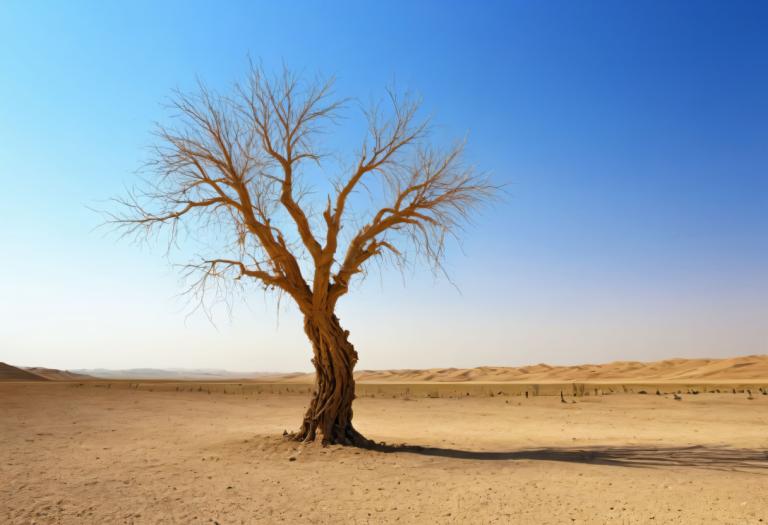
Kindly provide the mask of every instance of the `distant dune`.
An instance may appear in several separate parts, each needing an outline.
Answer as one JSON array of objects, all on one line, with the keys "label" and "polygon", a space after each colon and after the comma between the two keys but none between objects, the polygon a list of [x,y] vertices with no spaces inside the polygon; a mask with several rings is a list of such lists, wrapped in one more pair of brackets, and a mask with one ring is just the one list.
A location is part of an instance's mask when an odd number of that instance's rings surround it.
[{"label": "distant dune", "polygon": [[481,367],[468,369],[444,368],[417,370],[361,371],[356,374],[357,380],[363,382],[417,382],[421,381],[442,382],[512,382],[583,381],[674,381],[697,380],[768,380],[768,355],[753,355],[741,357],[722,359],[672,359],[652,362],[620,361],[599,365],[590,364],[569,366],[553,366],[542,364],[520,367]]},{"label": "distant dune", "polygon": [[155,380],[188,380],[205,381],[254,380],[267,380],[271,379],[282,380],[296,376],[304,376],[304,373],[280,373],[258,372],[234,372],[216,369],[192,369],[176,368],[166,369],[140,368],[116,370],[99,368],[101,369],[77,369],[72,371],[78,374],[86,375],[91,378],[102,379],[132,379]]},{"label": "distant dune", "polygon": [[40,367],[24,367],[24,370],[49,380],[59,380],[68,381],[81,380],[94,379],[94,377],[87,375],[64,370]]},{"label": "distant dune", "polygon": [[[749,356],[721,359],[672,359],[651,362],[629,361],[618,361],[601,365],[591,364],[567,366],[555,366],[541,364],[519,367],[501,367],[487,366],[467,369],[459,368],[409,369],[397,370],[363,370],[356,373],[356,381],[373,383],[386,382],[517,382],[530,383],[584,381],[727,381],[768,380],[768,355],[753,355]],[[40,379],[63,380],[112,379],[223,381],[241,381],[311,383],[314,377],[312,373],[235,372],[213,369],[155,369],[145,368],[122,370],[94,369],[82,369],[67,371],[43,368],[28,368],[24,370],[3,364],[0,370],[0,380],[35,380]]]},{"label": "distant dune", "polygon": [[2,362],[0,362],[0,381],[45,381],[49,379],[41,376],[17,367],[12,366]]}]

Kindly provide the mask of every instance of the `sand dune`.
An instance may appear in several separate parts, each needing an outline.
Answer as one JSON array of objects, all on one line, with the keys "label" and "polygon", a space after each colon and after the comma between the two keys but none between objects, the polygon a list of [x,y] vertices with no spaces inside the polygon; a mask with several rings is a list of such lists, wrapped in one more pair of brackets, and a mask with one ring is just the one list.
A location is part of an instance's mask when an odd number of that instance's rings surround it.
[{"label": "sand dune", "polygon": [[46,378],[25,370],[0,362],[0,381],[46,381]]},{"label": "sand dune", "polygon": [[91,376],[73,372],[67,370],[63,370],[41,367],[25,367],[24,370],[49,380],[58,380],[67,381],[80,380],[95,379]]},{"label": "sand dune", "polygon": [[[361,370],[355,374],[358,382],[495,382],[518,382],[535,383],[539,382],[600,381],[736,381],[768,379],[768,355],[752,355],[722,359],[672,359],[651,362],[629,361],[618,361],[605,364],[590,364],[566,366],[539,364],[520,367],[506,367],[486,366],[474,368],[449,368],[382,370]],[[280,381],[302,383],[312,381],[313,374],[287,374],[273,378]]]},{"label": "sand dune", "polygon": [[254,380],[286,380],[298,376],[305,376],[305,373],[242,372],[237,372],[215,369],[202,369],[180,368],[163,369],[147,368],[119,369],[100,369],[76,369],[71,372],[93,379],[142,380],[172,380],[221,381]]},{"label": "sand dune", "polygon": [[[722,359],[670,359],[651,362],[629,361],[618,361],[605,364],[590,364],[566,366],[556,366],[541,364],[518,367],[506,367],[486,366],[474,368],[443,368],[387,370],[362,370],[356,373],[356,379],[360,382],[495,382],[521,382],[530,383],[584,381],[733,381],[768,380],[768,355],[752,355]],[[114,379],[244,381],[310,383],[315,376],[311,373],[296,373],[234,372],[222,370],[202,369],[145,369],[111,370],[101,369],[66,371],[37,367],[24,370],[7,365],[3,366],[16,372],[0,372],[0,379],[28,377],[29,372],[47,379],[56,380]]]},{"label": "sand dune", "polygon": [[357,375],[358,381],[383,382],[389,381],[406,382],[431,381],[442,382],[464,382],[468,381],[497,382],[515,381],[532,382],[563,381],[609,381],[613,380],[636,381],[729,380],[759,380],[768,379],[768,355],[749,356],[721,359],[671,359],[652,362],[620,361],[599,365],[552,366],[544,364],[520,367],[481,367],[468,369],[440,368],[419,370],[360,371]]}]

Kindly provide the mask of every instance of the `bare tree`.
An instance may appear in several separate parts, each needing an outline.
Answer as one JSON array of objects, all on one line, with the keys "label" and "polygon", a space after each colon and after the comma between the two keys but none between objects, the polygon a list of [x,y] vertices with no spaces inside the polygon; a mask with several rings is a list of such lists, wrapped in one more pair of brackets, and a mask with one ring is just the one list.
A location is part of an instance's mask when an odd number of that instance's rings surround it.
[{"label": "bare tree", "polygon": [[[313,206],[308,193],[298,178],[318,175],[330,163],[316,143],[326,124],[335,123],[345,102],[332,96],[332,81],[303,81],[287,70],[275,77],[268,77],[261,68],[252,66],[247,82],[237,86],[228,97],[214,93],[201,84],[194,96],[176,92],[172,104],[176,114],[175,125],[158,127],[158,139],[144,187],[116,200],[121,204],[110,220],[128,233],[151,235],[167,227],[173,240],[180,224],[195,238],[213,237],[229,241],[213,255],[187,265],[199,275],[196,285],[201,292],[215,279],[247,279],[293,298],[304,317],[304,330],[312,345],[316,379],[311,401],[296,440],[361,445],[368,443],[352,426],[352,404],[355,394],[353,370],[359,357],[335,313],[337,301],[349,291],[351,281],[375,260],[398,264],[420,258],[440,267],[447,237],[457,232],[472,211],[495,194],[495,187],[461,162],[462,144],[440,151],[427,144],[428,126],[417,118],[418,104],[409,97],[399,97],[391,91],[384,112],[379,105],[366,112],[367,133],[348,168],[334,166],[347,174],[330,181],[328,196]],[[344,226],[351,229],[354,219],[350,209],[354,194],[381,183],[381,191],[371,190],[364,220],[348,235],[340,235]],[[214,227],[215,236],[203,231]]]}]

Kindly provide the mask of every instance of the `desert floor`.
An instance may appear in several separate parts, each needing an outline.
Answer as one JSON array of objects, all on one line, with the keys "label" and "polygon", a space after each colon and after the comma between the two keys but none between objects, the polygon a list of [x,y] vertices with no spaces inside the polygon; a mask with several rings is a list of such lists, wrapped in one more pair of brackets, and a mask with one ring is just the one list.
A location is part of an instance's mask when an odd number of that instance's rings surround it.
[{"label": "desert floor", "polygon": [[298,426],[307,399],[304,395],[242,394],[138,390],[94,384],[42,383],[0,383],[0,523],[270,523],[290,521],[313,523],[768,523],[768,396],[733,394],[683,395],[681,402],[667,396],[629,394],[580,398],[563,404],[558,397],[495,396],[442,399],[363,398],[356,401],[356,426],[377,441],[426,447],[371,451],[337,447],[304,446],[284,441],[279,435]]}]

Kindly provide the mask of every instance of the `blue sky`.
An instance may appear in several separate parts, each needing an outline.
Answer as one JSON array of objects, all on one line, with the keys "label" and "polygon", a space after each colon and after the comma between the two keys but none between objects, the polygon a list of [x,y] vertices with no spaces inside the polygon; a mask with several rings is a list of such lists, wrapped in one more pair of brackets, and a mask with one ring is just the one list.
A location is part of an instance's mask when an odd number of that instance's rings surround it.
[{"label": "blue sky", "polygon": [[[343,300],[339,313],[361,355],[361,368],[383,368],[570,363],[691,356],[726,356],[768,352],[768,31],[768,6],[761,2],[435,2],[269,2],[125,2],[4,2],[0,8],[0,175],[4,198],[0,210],[0,360],[18,364],[70,367],[186,366],[257,370],[309,370],[309,350],[295,309],[254,296],[231,316],[217,315],[215,327],[175,296],[181,291],[178,276],[160,248],[140,248],[93,229],[101,219],[90,210],[132,183],[150,142],[153,123],[169,116],[162,105],[173,88],[189,89],[198,77],[223,90],[246,74],[248,54],[273,71],[284,63],[295,70],[337,76],[336,92],[366,101],[380,97],[388,84],[420,93],[440,140],[468,135],[467,159],[507,186],[508,197],[478,218],[464,237],[463,250],[453,247],[446,264],[461,293],[427,271],[407,274],[406,281],[391,271],[368,280]],[[341,127],[338,142],[344,152],[354,149],[357,138]]]}]

